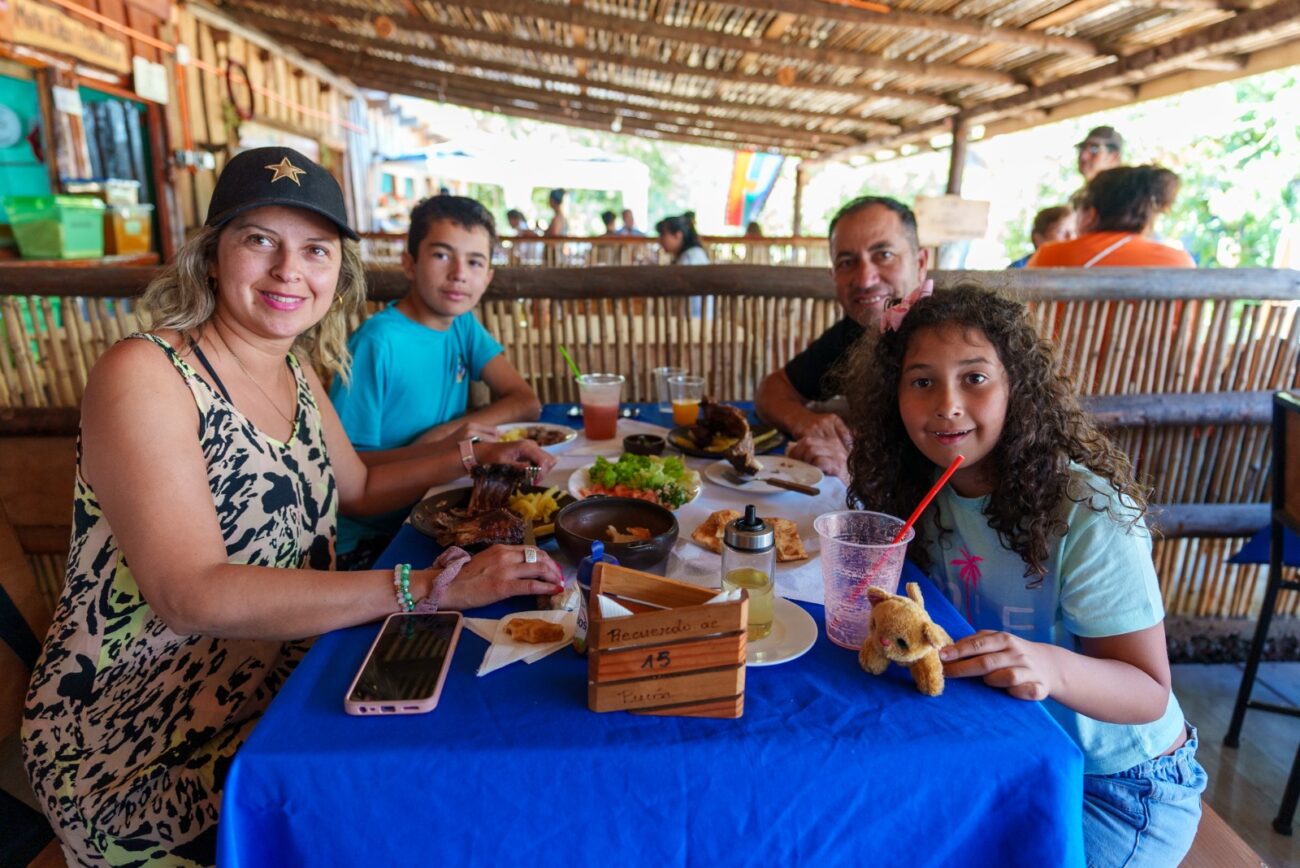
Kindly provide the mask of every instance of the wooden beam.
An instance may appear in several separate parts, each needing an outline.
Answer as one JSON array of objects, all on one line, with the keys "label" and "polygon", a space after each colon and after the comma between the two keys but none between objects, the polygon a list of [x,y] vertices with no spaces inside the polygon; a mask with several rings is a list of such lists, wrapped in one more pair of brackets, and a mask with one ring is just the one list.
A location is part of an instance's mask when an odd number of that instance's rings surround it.
[{"label": "wooden beam", "polygon": [[[1017,84],[1016,77],[1000,71],[945,64],[902,61],[878,55],[782,43],[774,44],[763,40],[711,31],[682,28],[627,17],[523,0],[483,0],[468,7],[478,11],[491,11],[524,19],[540,19],[568,25],[608,30],[616,34],[634,32],[639,35],[702,48],[744,53],[753,52],[780,62],[799,60],[813,64],[895,75],[903,75],[955,85],[972,84]],[[316,0],[307,7],[311,11],[363,21],[369,14],[367,10],[331,0]],[[389,15],[400,31],[427,32],[432,27],[442,28],[425,19],[415,19],[394,13]],[[576,56],[579,47],[553,46],[561,53]],[[225,9],[255,9],[240,0]],[[472,30],[477,39],[486,31]],[[535,50],[539,43],[527,40]]]},{"label": "wooden beam", "polygon": [[801,162],[796,171],[793,205],[793,219],[792,234],[797,237],[802,234],[802,209],[803,191],[806,179],[805,171]]},{"label": "wooden beam", "polygon": [[[381,69],[382,64],[400,75],[410,73],[410,67],[432,74],[449,73],[472,76],[475,69],[519,76],[550,82],[604,90],[628,95],[694,106],[700,109],[713,109],[736,112],[768,112],[808,122],[851,122],[868,132],[889,133],[900,131],[897,125],[843,113],[832,114],[806,111],[761,103],[737,103],[724,100],[679,96],[672,93],[628,86],[619,83],[579,77],[472,58],[452,60],[433,51],[414,51],[397,46],[371,49],[364,57],[355,51],[355,45],[348,46],[348,36],[319,28],[300,28],[296,31],[275,29],[276,34],[300,50],[327,62],[333,62],[352,69]],[[378,56],[377,52],[427,60],[440,66],[427,66],[407,60],[400,61]],[[745,120],[740,118],[721,117],[716,120]],[[646,107],[646,110],[669,111],[663,108]],[[637,108],[636,104],[628,103],[629,108]]]},{"label": "wooden beam", "polygon": [[[622,134],[644,133],[650,138],[721,148],[727,150],[760,150],[807,158],[824,152],[815,146],[802,144],[783,144],[773,140],[742,136],[727,138],[721,134],[711,134],[702,131],[689,133],[662,129],[657,126],[621,116],[619,129]],[[549,123],[579,127],[612,133],[613,114],[593,117],[589,113],[578,111],[565,112],[517,105],[507,100],[485,98],[448,92],[445,101],[465,107]]]},{"label": "wooden beam", "polygon": [[[1276,31],[1282,28],[1295,29],[1300,19],[1300,0],[1278,0],[1273,4],[1239,14],[1186,35],[1118,59],[1101,67],[1070,76],[1009,96],[966,107],[963,112],[973,124],[993,120],[1000,117],[1086,96],[1094,91],[1132,83],[1174,69],[1185,69],[1196,60],[1236,50],[1239,45],[1258,38],[1258,34]],[[908,132],[891,137],[880,138],[822,158],[818,162],[837,160],[913,141],[927,139],[942,132],[945,120],[918,125]]]},{"label": "wooden beam", "polygon": [[[930,272],[938,291],[966,283],[1014,294],[1026,301],[1131,300],[1300,301],[1300,272],[1287,269],[1197,269],[1108,268],[1104,269],[1023,269],[988,271],[952,270]],[[497,268],[488,295],[500,298],[601,297],[611,294],[622,296],[685,296],[705,293],[736,296],[835,298],[835,290],[827,267],[739,265],[707,266],[642,266],[575,268]],[[0,262],[0,294],[127,298],[139,295],[160,269],[156,266],[103,266],[71,268],[32,263],[22,264]],[[367,268],[367,281],[373,298],[390,298],[375,291],[387,287],[398,293],[406,289],[406,278],[398,268]]]},{"label": "wooden beam", "polygon": [[964,37],[982,42],[1025,46],[1039,50],[1081,56],[1094,56],[1101,53],[1096,45],[1084,39],[1042,33],[1035,29],[1024,29],[987,24],[977,19],[952,17],[943,15],[918,13],[894,8],[887,14],[881,14],[825,0],[757,0],[744,4],[745,8],[756,8],[867,27],[945,34]]},{"label": "wooden beam", "polygon": [[656,122],[680,125],[688,122],[699,127],[772,138],[788,135],[831,145],[858,142],[858,138],[842,133],[830,134],[802,127],[748,122],[698,113],[628,103],[589,95],[569,93],[564,91],[527,88],[495,80],[437,72],[426,78],[414,79],[393,66],[386,69],[368,66],[356,68],[357,81],[364,82],[368,76],[384,80],[388,87],[417,87],[424,96],[431,88],[437,93],[452,87],[461,91],[490,93],[508,99],[532,100],[540,103],[602,108],[625,119],[643,115]]},{"label": "wooden beam", "polygon": [[[791,101],[798,100],[798,91],[914,102],[931,107],[957,107],[951,100],[927,92],[877,86],[871,82],[846,85],[828,84],[799,80],[787,87],[779,85],[773,76],[748,74],[731,69],[696,67],[646,58],[618,57],[603,51],[543,43],[510,35],[421,21],[404,32],[423,34],[438,41],[440,47],[436,50],[390,39],[381,39],[331,28],[331,32],[345,38],[360,48],[409,52],[425,52],[444,59],[450,54],[464,56],[449,49],[460,47],[446,41],[452,39],[472,41],[533,53],[542,53],[569,60],[581,59],[630,71],[644,71],[698,79],[712,86],[724,82],[768,88],[779,88]],[[300,20],[267,15],[251,0],[229,0],[224,7],[230,14],[264,29],[293,29],[317,26]],[[355,7],[342,7],[356,13]]]},{"label": "wooden beam", "polygon": [[1270,519],[1270,508],[1268,503],[1219,503],[1213,504],[1181,503],[1177,504],[1152,504],[1147,517],[1148,527],[1161,538],[1216,537],[1252,537],[1261,528],[1268,526]]},{"label": "wooden beam", "polygon": [[[580,119],[601,125],[607,131],[617,117],[624,128],[706,136],[725,143],[732,148],[753,145],[777,147],[805,152],[829,149],[832,143],[820,144],[821,135],[782,127],[752,124],[737,126],[679,117],[662,117],[640,118],[630,109],[620,109],[619,103],[603,100],[597,101],[575,95],[567,97],[556,94],[473,83],[468,79],[439,83],[404,77],[374,73],[358,76],[358,81],[390,90],[453,103],[470,101],[477,109],[499,104],[501,113],[511,113],[509,108],[518,108],[541,114],[552,123],[566,123],[569,118]],[[722,133],[734,133],[738,139],[730,139]],[[661,125],[676,128],[662,130]],[[533,107],[519,103],[531,103]]]},{"label": "wooden beam", "polygon": [[1129,428],[1168,425],[1195,425],[1202,426],[1266,424],[1272,420],[1273,391],[1245,392],[1130,394],[1080,397],[1081,403],[1100,425],[1109,428]]},{"label": "wooden beam", "polygon": [[960,196],[967,151],[968,127],[963,115],[958,114],[952,118],[952,140],[949,171],[946,192],[950,195]]},{"label": "wooden beam", "polygon": [[1245,65],[1245,59],[1238,57],[1215,57],[1202,59],[1189,64],[1190,69],[1215,72],[1236,72],[1242,70]]}]

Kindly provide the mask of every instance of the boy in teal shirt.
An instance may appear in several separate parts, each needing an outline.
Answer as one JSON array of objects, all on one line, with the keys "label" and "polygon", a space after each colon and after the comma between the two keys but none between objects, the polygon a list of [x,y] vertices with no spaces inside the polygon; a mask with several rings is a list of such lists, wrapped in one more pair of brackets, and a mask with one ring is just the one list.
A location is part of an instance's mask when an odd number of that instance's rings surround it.
[{"label": "boy in teal shirt", "polygon": [[[336,378],[330,395],[349,437],[368,466],[399,459],[432,443],[476,437],[495,439],[495,424],[538,419],[541,410],[537,396],[503,354],[503,347],[483,327],[471,312],[492,280],[491,255],[497,240],[493,217],[480,203],[467,197],[439,196],[424,200],[414,209],[401,267],[413,284],[405,297],[367,320],[349,340],[352,362],[350,384]],[[336,550],[341,569],[365,569],[382,550],[410,511],[408,507],[386,515],[359,519],[340,518]],[[483,380],[493,398],[488,406],[467,413],[470,380]]]}]

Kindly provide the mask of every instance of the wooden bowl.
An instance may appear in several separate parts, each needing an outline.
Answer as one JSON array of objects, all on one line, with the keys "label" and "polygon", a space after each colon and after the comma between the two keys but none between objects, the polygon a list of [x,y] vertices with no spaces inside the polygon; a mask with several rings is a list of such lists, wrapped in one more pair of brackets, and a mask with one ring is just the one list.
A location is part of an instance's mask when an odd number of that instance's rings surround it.
[{"label": "wooden bowl", "polygon": [[[679,529],[675,515],[669,510],[657,504],[633,498],[597,496],[578,501],[562,508],[555,518],[555,535],[561,549],[576,563],[591,554],[591,542],[601,540],[606,553],[616,558],[622,566],[645,570],[665,563],[678,537]],[[623,533],[630,527],[645,527],[653,534],[649,540],[626,543],[609,542],[605,532],[610,524]]]}]

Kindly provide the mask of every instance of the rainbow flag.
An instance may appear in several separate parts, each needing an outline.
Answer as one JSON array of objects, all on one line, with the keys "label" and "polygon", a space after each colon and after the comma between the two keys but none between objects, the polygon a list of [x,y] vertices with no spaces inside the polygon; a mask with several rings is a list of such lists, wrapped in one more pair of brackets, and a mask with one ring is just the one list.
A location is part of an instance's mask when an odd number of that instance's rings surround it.
[{"label": "rainbow flag", "polygon": [[726,204],[725,225],[730,226],[744,227],[759,215],[778,176],[784,160],[783,156],[768,153],[738,152],[735,156],[731,181]]}]

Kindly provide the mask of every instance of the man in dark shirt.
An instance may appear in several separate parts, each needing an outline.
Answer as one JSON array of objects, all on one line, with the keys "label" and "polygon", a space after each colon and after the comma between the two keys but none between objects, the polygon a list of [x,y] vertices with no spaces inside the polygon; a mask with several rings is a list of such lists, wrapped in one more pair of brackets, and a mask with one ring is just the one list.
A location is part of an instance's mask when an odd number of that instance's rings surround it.
[{"label": "man in dark shirt", "polygon": [[846,315],[782,368],[763,378],[755,403],[760,416],[799,441],[789,449],[790,456],[812,463],[831,475],[846,477],[847,450],[851,445],[851,434],[839,415],[817,405],[839,396],[838,384],[828,376],[866,329],[877,329],[888,300],[901,298],[915,290],[926,278],[928,251],[920,248],[913,211],[892,198],[868,196],[847,203],[831,221],[829,241],[836,295]]}]

